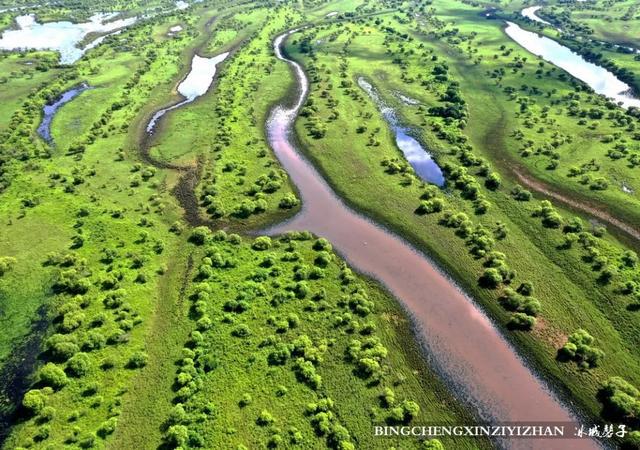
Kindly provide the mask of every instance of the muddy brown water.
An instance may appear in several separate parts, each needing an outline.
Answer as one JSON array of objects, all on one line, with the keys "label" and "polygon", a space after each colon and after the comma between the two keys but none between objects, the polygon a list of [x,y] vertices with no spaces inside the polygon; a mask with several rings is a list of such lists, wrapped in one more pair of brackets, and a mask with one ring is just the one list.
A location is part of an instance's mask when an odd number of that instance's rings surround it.
[{"label": "muddy brown water", "polygon": [[[481,419],[493,422],[576,422],[576,417],[529,368],[482,310],[424,255],[413,248],[407,242],[350,209],[335,194],[315,168],[296,150],[292,136],[292,126],[308,91],[308,81],[302,67],[282,54],[282,42],[296,30],[278,36],[274,41],[274,50],[278,59],[285,61],[292,68],[297,81],[298,95],[293,106],[280,105],[274,108],[267,123],[268,140],[276,155],[298,189],[303,202],[302,211],[291,220],[268,229],[265,233],[274,235],[292,230],[308,230],[331,241],[335,248],[354,268],[379,280],[401,303],[413,318],[418,338],[425,347],[425,353],[430,363],[442,376],[461,400],[473,406]],[[513,439],[499,444],[508,448],[555,449],[590,449],[601,448],[595,441],[587,439]]]}]

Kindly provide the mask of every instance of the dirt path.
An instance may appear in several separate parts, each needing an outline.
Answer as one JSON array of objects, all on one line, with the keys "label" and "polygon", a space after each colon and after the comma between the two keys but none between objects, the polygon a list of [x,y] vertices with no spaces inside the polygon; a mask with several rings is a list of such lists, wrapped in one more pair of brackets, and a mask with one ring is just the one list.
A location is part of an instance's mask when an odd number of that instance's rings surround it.
[{"label": "dirt path", "polygon": [[617,218],[605,211],[594,206],[578,201],[551,189],[544,183],[534,179],[524,174],[516,168],[512,167],[512,171],[520,182],[527,187],[537,192],[541,193],[573,208],[584,212],[601,220],[613,226],[638,241],[640,241],[640,228],[635,227]]}]

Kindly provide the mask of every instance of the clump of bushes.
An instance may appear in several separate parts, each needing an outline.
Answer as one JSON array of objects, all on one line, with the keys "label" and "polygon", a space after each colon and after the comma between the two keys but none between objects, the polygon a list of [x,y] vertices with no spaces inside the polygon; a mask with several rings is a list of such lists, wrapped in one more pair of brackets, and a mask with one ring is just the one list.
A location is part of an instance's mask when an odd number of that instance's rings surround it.
[{"label": "clump of bushes", "polygon": [[582,329],[578,329],[568,337],[568,341],[563,347],[558,350],[558,359],[566,361],[575,361],[579,367],[586,369],[596,367],[604,355],[603,351],[593,345],[595,340],[588,332]]}]

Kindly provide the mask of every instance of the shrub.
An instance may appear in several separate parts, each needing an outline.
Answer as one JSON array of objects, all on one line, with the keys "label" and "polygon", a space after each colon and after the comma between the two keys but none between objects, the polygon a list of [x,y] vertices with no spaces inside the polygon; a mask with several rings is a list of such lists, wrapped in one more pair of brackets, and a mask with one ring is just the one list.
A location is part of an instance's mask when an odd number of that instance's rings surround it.
[{"label": "shrub", "polygon": [[272,244],[271,238],[267,236],[260,236],[255,239],[252,245],[253,250],[263,251],[268,249],[271,248]]},{"label": "shrub", "polygon": [[132,369],[145,367],[148,361],[148,356],[145,352],[137,351],[132,354],[127,364],[127,367]]},{"label": "shrub", "polygon": [[66,375],[62,369],[56,365],[52,363],[48,363],[39,371],[39,380],[43,385],[51,387],[55,389],[59,389],[63,387],[68,383],[68,379]]},{"label": "shrub", "polygon": [[115,431],[117,424],[117,417],[112,417],[107,420],[101,424],[97,431],[98,436],[104,439]]},{"label": "shrub", "polygon": [[502,276],[499,271],[495,268],[487,268],[479,278],[479,285],[486,288],[493,289],[497,288],[503,280]]},{"label": "shrub", "polygon": [[271,424],[275,422],[275,420],[271,414],[266,410],[262,410],[257,419],[256,418],[256,423],[261,426],[266,426]]},{"label": "shrub", "polygon": [[501,184],[501,180],[498,174],[494,172],[489,175],[485,181],[485,185],[488,189],[493,190],[494,190],[498,189]]},{"label": "shrub", "polygon": [[251,331],[247,325],[245,324],[240,324],[232,331],[232,335],[236,337],[240,337],[242,338],[251,335]]},{"label": "shrub", "polygon": [[561,360],[573,360],[582,368],[592,368],[597,366],[600,359],[604,356],[604,352],[592,345],[595,340],[588,332],[582,329],[579,329],[570,335],[567,343],[558,351],[558,355]]},{"label": "shrub", "polygon": [[29,411],[33,414],[37,414],[44,409],[45,401],[45,396],[42,391],[37,389],[33,389],[26,392],[23,398],[22,405]]},{"label": "shrub", "polygon": [[621,377],[610,377],[599,392],[599,397],[603,403],[608,412],[617,420],[626,421],[640,416],[640,391]]},{"label": "shrub", "polygon": [[279,203],[279,207],[283,209],[290,209],[298,205],[299,202],[295,195],[291,193],[288,193],[281,199]]},{"label": "shrub", "polygon": [[0,276],[2,276],[10,270],[15,265],[16,261],[16,259],[11,257],[0,257]]},{"label": "shrub", "polygon": [[441,441],[437,439],[431,439],[423,441],[422,449],[425,450],[445,450],[445,448]]},{"label": "shrub", "polygon": [[194,228],[188,240],[196,245],[203,245],[211,240],[211,232],[208,227],[202,226]]},{"label": "shrub", "polygon": [[45,347],[49,352],[52,358],[59,361],[66,361],[79,351],[79,347],[73,340],[71,336],[60,334],[55,334],[46,340]]},{"label": "shrub", "polygon": [[535,317],[530,316],[524,313],[518,312],[512,314],[510,319],[508,323],[509,328],[519,330],[528,330],[532,329],[536,322]]},{"label": "shrub", "polygon": [[167,443],[175,448],[178,447],[183,447],[187,444],[189,436],[188,428],[183,425],[174,425],[169,427],[167,431],[166,438]]},{"label": "shrub", "polygon": [[68,360],[67,365],[67,369],[70,375],[78,377],[84,376],[88,372],[90,368],[90,360],[89,356],[85,353],[78,353]]}]

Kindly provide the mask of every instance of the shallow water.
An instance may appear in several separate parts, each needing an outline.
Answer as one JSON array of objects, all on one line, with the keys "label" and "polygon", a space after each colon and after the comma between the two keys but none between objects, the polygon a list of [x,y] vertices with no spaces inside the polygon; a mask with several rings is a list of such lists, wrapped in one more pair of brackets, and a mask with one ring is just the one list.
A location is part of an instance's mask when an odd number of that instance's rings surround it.
[{"label": "shallow water", "polygon": [[394,133],[396,144],[415,171],[418,176],[424,181],[435,184],[440,187],[444,186],[445,180],[442,171],[430,154],[415,138],[411,136],[409,128],[401,126],[398,121],[394,110],[385,104],[374,87],[367,81],[363,77],[359,77],[357,81],[359,85],[374,101],[378,107]]},{"label": "shallow water", "polygon": [[631,94],[631,87],[619,79],[611,72],[593,63],[586,61],[583,57],[557,42],[551,39],[523,29],[515,23],[508,22],[504,32],[517,43],[530,52],[557,66],[588,85],[596,92],[620,103],[625,107],[635,106],[640,108],[640,99],[634,98]]},{"label": "shallow water", "polygon": [[230,53],[226,52],[210,58],[206,58],[196,55],[193,58],[190,72],[187,76],[179,85],[177,90],[184,98],[184,100],[176,104],[158,111],[153,115],[146,128],[147,133],[152,133],[159,119],[169,111],[173,110],[191,102],[207,92],[212,83],[215,76],[218,64],[226,59]]},{"label": "shallow water", "polygon": [[542,8],[542,6],[538,5],[539,6],[534,6],[528,7],[522,10],[521,12],[522,16],[523,16],[529,19],[546,25],[552,25],[551,23],[543,19],[536,15],[536,12]]},{"label": "shallow water", "polygon": [[[302,211],[290,221],[265,231],[269,234],[277,234],[292,230],[308,230],[330,240],[338,252],[356,269],[372,276],[383,283],[412,316],[418,337],[425,346],[426,357],[451,386],[454,393],[462,400],[471,404],[483,419],[502,422],[515,421],[545,421],[570,422],[576,419],[532,372],[477,305],[468,297],[426,257],[400,238],[353,211],[340,200],[317,171],[296,149],[291,138],[293,124],[308,91],[308,81],[300,65],[282,56],[280,46],[288,34],[279,35],[274,41],[274,49],[277,57],[290,65],[295,73],[299,88],[296,103],[292,107],[278,106],[273,109],[267,124],[268,140],[276,155],[298,189],[303,202]],[[593,449],[598,447],[594,441],[582,439],[528,440],[508,441],[508,448],[519,448],[552,450]]]},{"label": "shallow water", "polygon": [[[89,33],[108,33],[132,25],[138,19],[134,17],[105,22],[109,19],[113,18],[116,14],[97,14],[91,17],[89,22],[75,24],[68,21],[50,22],[42,24],[37,23],[33,14],[15,17],[18,29],[5,31],[0,37],[0,49],[9,50],[34,49],[39,50],[52,50],[60,52],[60,64],[71,64],[80,59],[87,50],[96,46],[97,44],[92,43],[82,49],[77,46]],[[100,38],[98,43],[102,42],[104,36]]]},{"label": "shallow water", "polygon": [[37,133],[45,140],[50,143],[52,142],[51,129],[51,124],[56,113],[60,107],[69,102],[83,92],[91,88],[85,83],[84,83],[63,93],[54,103],[44,106],[43,111],[43,118],[41,123],[37,129]]}]

